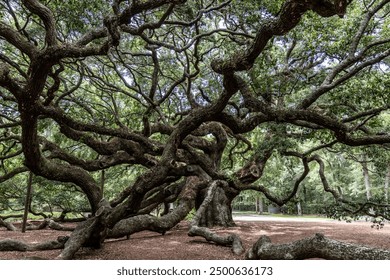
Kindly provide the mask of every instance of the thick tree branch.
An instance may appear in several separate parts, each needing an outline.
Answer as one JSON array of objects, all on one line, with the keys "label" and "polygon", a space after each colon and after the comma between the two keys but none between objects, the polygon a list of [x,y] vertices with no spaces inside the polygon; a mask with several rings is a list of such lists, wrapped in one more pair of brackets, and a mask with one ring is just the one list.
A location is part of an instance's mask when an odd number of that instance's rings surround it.
[{"label": "thick tree branch", "polygon": [[[320,86],[309,95],[303,99],[301,103],[296,107],[299,109],[303,109],[307,108],[315,102],[322,96],[326,93],[335,88],[346,81],[355,76],[361,71],[366,68],[380,62],[386,58],[390,55],[390,49],[389,49],[369,59],[364,61],[364,54],[361,54],[352,58],[348,58],[333,69],[333,70],[327,77],[324,81],[322,85]],[[338,74],[347,69],[346,74],[340,76],[339,78],[335,79]],[[354,64],[358,64],[357,65],[349,69],[349,67]]]},{"label": "thick tree branch", "polygon": [[119,17],[119,23],[122,24],[128,24],[131,20],[132,17],[144,11],[150,11],[158,8],[168,4],[181,4],[186,2],[186,0],[146,0],[148,1],[135,0],[125,9],[124,10]]},{"label": "thick tree branch", "polygon": [[0,87],[2,87],[6,89],[11,93],[17,98],[21,97],[23,93],[21,86],[10,76],[10,70],[7,66],[6,64],[0,63]]},{"label": "thick tree branch", "polygon": [[46,33],[45,41],[48,46],[52,46],[56,44],[57,42],[57,38],[55,21],[54,16],[51,10],[49,9],[37,0],[22,0],[23,4],[33,13],[39,16],[43,23],[45,27]]},{"label": "thick tree branch", "polygon": [[15,169],[1,176],[0,177],[0,183],[4,182],[12,178],[17,175],[27,171],[29,171],[30,170],[26,167],[20,167]]},{"label": "thick tree branch", "polygon": [[255,39],[250,47],[244,52],[237,53],[228,59],[226,60],[217,59],[212,62],[211,66],[215,72],[222,74],[238,71],[249,70],[253,65],[256,59],[264,49],[269,40],[276,35],[284,35],[298,24],[303,14],[309,10],[313,10],[321,16],[327,17],[332,16],[337,14],[337,10],[333,2],[327,0],[319,1],[289,0],[284,2],[277,18],[270,20],[262,25],[258,31]]},{"label": "thick tree branch", "polygon": [[371,248],[356,244],[345,243],[327,238],[321,234],[316,234],[314,237],[308,238],[285,244],[272,244],[270,238],[266,236],[261,237],[246,254],[246,259],[269,260],[297,260],[314,258],[318,258],[334,260],[385,260],[390,259],[390,251],[376,248]]},{"label": "thick tree branch", "polygon": [[37,50],[35,46],[31,43],[25,40],[25,38],[16,31],[14,30],[10,27],[2,22],[0,22],[0,36],[4,38],[9,43],[14,46],[18,49],[23,53],[28,55],[30,58],[34,56],[36,54]]},{"label": "thick tree branch", "polygon": [[68,237],[64,237],[62,236],[57,238],[57,240],[36,244],[28,244],[20,241],[12,240],[8,239],[0,241],[0,251],[38,251],[49,250],[60,249],[64,248],[64,244],[68,239]]}]

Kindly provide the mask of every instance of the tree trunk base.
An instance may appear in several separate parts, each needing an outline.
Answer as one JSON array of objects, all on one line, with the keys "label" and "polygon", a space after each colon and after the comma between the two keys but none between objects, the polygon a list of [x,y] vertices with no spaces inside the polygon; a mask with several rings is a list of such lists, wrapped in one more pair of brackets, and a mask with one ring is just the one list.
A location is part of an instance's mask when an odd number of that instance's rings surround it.
[{"label": "tree trunk base", "polygon": [[[232,213],[231,204],[232,198],[228,198],[227,194],[225,192],[222,188],[215,186],[213,191],[213,195],[212,200],[207,202],[207,206],[206,209],[202,210],[203,212],[202,216],[199,218],[198,225],[202,227],[212,228],[217,226],[220,227],[232,227],[236,225],[233,220]],[[196,207],[197,211],[203,202],[202,203]]]},{"label": "tree trunk base", "polygon": [[209,206],[217,200],[214,199],[216,194],[221,194],[220,189],[217,185],[225,183],[222,181],[213,181],[207,191],[206,196],[201,204],[198,208],[196,214],[191,222],[191,226],[188,233],[189,236],[199,236],[203,237],[207,240],[223,246],[232,246],[232,250],[234,254],[239,255],[243,253],[244,251],[240,237],[238,235],[232,234],[225,236],[221,236],[214,233],[209,229],[203,226],[202,219],[204,218],[204,214],[211,208]]},{"label": "tree trunk base", "polygon": [[390,251],[362,246],[357,244],[353,244],[342,242],[327,238],[323,235],[318,233],[313,237],[307,238],[285,244],[272,244],[270,238],[267,236],[261,236],[251,249],[246,253],[246,259],[267,260],[297,260],[313,258],[317,258],[333,260],[385,260],[390,259]]}]

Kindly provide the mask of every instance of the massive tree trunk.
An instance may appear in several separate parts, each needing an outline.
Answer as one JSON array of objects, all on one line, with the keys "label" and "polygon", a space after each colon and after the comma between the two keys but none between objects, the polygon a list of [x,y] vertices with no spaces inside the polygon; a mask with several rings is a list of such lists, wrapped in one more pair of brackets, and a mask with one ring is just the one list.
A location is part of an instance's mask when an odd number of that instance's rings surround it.
[{"label": "massive tree trunk", "polygon": [[200,236],[204,237],[207,241],[216,243],[216,244],[224,246],[231,246],[233,254],[239,255],[242,254],[245,250],[242,244],[242,242],[239,236],[235,234],[230,234],[221,236],[211,231],[209,228],[200,226],[200,222],[209,207],[214,201],[214,196],[218,193],[219,185],[223,185],[227,186],[226,182],[214,181],[210,184],[205,197],[201,204],[198,208],[197,212],[192,221],[191,226],[188,233],[189,236]]},{"label": "massive tree trunk", "polygon": [[390,251],[376,248],[367,247],[357,244],[352,244],[338,241],[327,238],[323,235],[318,233],[313,237],[307,238],[289,243],[285,244],[272,244],[270,238],[267,236],[261,236],[259,239],[247,253],[246,256],[247,259],[276,260],[296,260],[314,258],[318,258],[334,260],[381,260],[390,259]]},{"label": "massive tree trunk", "polygon": [[[217,187],[214,194],[213,198],[211,202],[206,209],[199,222],[199,226],[204,227],[213,227],[215,226],[230,227],[235,225],[232,216],[232,209],[231,205],[232,201],[236,195],[235,193],[225,191],[222,187]],[[200,206],[204,199],[204,194],[198,197],[196,203],[196,209],[198,210]]]}]

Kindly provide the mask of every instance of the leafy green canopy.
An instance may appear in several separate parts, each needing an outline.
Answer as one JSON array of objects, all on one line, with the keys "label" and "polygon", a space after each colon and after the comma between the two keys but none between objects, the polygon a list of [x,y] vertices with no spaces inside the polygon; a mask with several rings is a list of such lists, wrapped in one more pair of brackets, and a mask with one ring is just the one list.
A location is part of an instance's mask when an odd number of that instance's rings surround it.
[{"label": "leafy green canopy", "polygon": [[[2,192],[17,191],[19,197],[15,204],[22,204],[24,177],[20,173],[30,171],[46,179],[36,185],[35,200],[64,208],[84,208],[87,202],[94,211],[100,199],[105,196],[114,207],[141,193],[144,199],[140,205],[127,203],[132,210],[151,209],[161,203],[174,200],[181,191],[169,191],[193,176],[203,179],[229,181],[227,192],[235,195],[249,189],[262,194],[275,204],[284,204],[297,198],[305,189],[315,204],[322,200],[324,190],[329,194],[324,201],[336,201],[337,205],[355,212],[357,208],[363,213],[384,202],[386,190],[384,186],[389,166],[388,152],[390,139],[389,95],[390,1],[353,1],[348,6],[347,12],[337,10],[337,5],[351,1],[223,1],[217,0],[175,1],[108,1],[6,0],[0,3],[0,179]],[[369,164],[369,173],[379,200],[361,207],[365,202],[361,165],[363,161]],[[70,191],[73,205],[61,193],[64,188]],[[11,208],[4,199],[2,208]],[[351,203],[358,197],[360,203]]]}]

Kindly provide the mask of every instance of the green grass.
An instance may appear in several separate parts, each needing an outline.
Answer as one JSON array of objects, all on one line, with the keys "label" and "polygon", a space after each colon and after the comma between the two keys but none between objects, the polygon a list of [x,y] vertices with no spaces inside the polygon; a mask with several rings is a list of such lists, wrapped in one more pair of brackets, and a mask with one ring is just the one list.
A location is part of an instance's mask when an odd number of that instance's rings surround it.
[{"label": "green grass", "polygon": [[327,218],[324,216],[312,214],[308,215],[302,215],[302,216],[286,214],[270,214],[270,216],[275,217],[293,218],[309,218],[316,219],[314,218],[322,219]]},{"label": "green grass", "polygon": [[314,218],[322,219],[326,218],[325,216],[321,215],[317,215],[313,214],[307,215],[297,216],[299,215],[283,214],[281,213],[277,214],[273,214],[266,212],[261,213],[263,214],[259,214],[254,211],[233,211],[233,215],[252,215],[267,216],[274,217],[293,218]]}]

